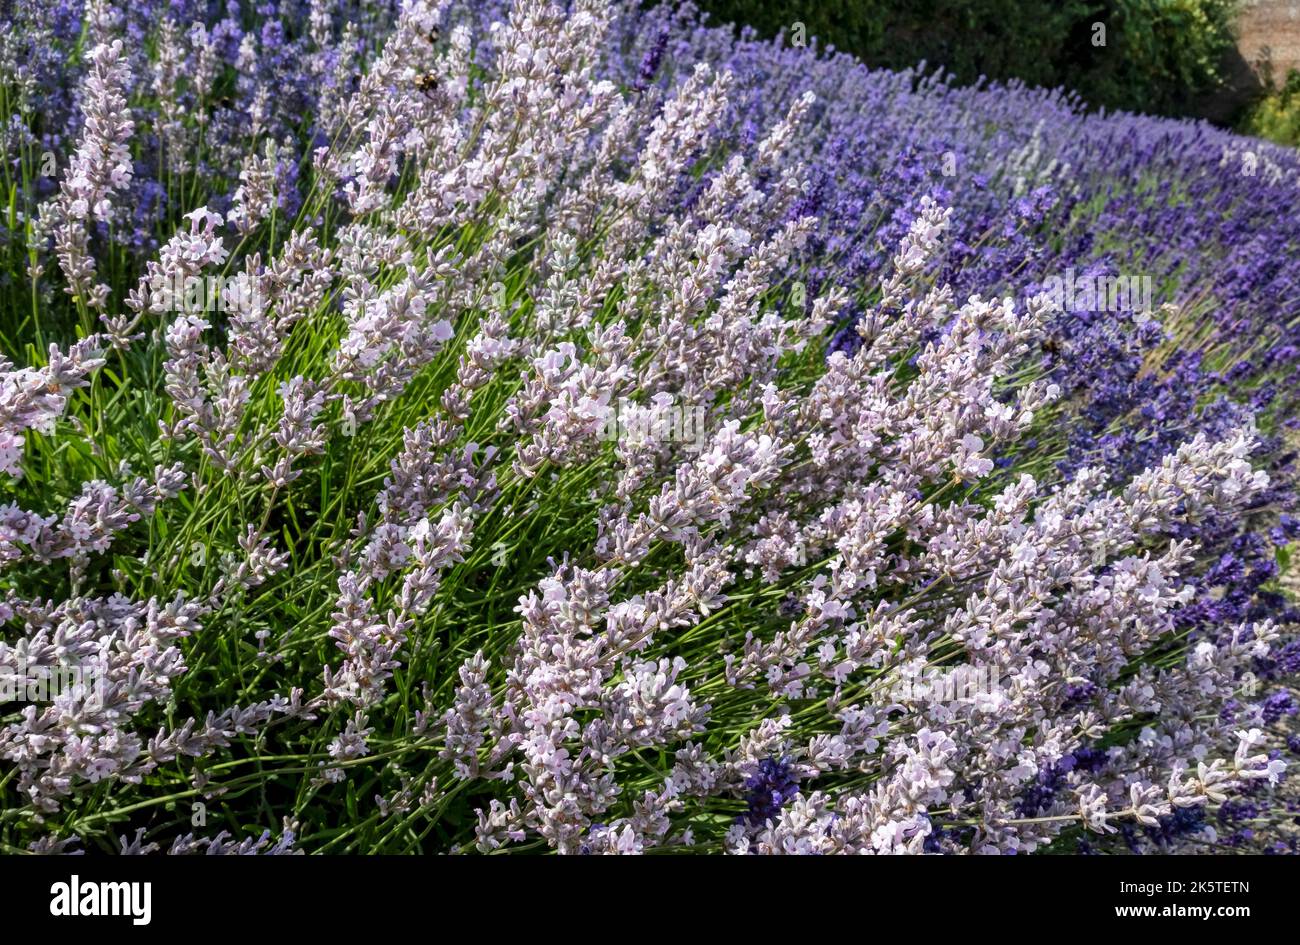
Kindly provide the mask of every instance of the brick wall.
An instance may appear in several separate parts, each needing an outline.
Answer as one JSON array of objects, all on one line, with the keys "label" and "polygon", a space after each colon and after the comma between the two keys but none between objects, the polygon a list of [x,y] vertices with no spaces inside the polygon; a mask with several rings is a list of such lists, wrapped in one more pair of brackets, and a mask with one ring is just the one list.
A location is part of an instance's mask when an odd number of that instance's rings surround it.
[{"label": "brick wall", "polygon": [[1300,69],[1300,0],[1245,0],[1237,24],[1238,37],[1237,47],[1243,59],[1253,68],[1258,70],[1271,62],[1274,79],[1279,84],[1285,80],[1288,69]]},{"label": "brick wall", "polygon": [[1285,81],[1289,68],[1300,69],[1300,0],[1243,0],[1236,25],[1237,46],[1226,58],[1223,69],[1226,80],[1225,86],[1204,98],[1195,109],[1197,115],[1218,123],[1233,122],[1242,107],[1258,97],[1264,90],[1264,77],[1270,73],[1278,86]]}]

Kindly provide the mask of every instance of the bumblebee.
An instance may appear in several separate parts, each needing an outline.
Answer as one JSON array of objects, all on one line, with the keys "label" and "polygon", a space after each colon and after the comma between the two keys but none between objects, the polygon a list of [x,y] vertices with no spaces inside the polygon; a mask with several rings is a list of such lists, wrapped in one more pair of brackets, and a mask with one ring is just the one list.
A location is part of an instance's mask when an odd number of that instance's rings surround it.
[{"label": "bumblebee", "polygon": [[418,76],[415,80],[414,84],[416,89],[427,94],[437,93],[439,86],[439,81],[437,76],[433,73],[429,73]]}]

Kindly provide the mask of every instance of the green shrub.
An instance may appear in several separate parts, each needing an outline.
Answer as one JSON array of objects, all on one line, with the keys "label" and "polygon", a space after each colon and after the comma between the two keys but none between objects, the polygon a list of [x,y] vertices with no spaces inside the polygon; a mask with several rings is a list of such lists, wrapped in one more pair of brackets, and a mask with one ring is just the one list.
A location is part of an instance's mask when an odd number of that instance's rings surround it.
[{"label": "green shrub", "polygon": [[1231,27],[1237,0],[852,0],[834,4],[788,0],[696,0],[716,21],[751,24],[761,36],[789,35],[793,23],[802,22],[808,34],[879,67],[904,68],[923,60],[946,67],[962,83],[972,83],[981,76],[1001,80],[1020,79],[1031,85],[1070,87],[1092,105],[1165,114],[1184,114],[1199,95],[1220,82],[1219,65],[1231,42]]},{"label": "green shrub", "polygon": [[1116,108],[1164,114],[1185,114],[1202,93],[1220,84],[1223,55],[1232,44],[1231,29],[1237,4],[1234,0],[1113,0],[1104,4],[1110,43],[1103,49],[1097,49],[1083,69],[1062,79],[1092,103]]},{"label": "green shrub", "polygon": [[1241,130],[1246,133],[1293,146],[1300,146],[1300,71],[1292,69],[1281,89],[1270,88],[1269,94],[1251,107],[1242,121]]}]

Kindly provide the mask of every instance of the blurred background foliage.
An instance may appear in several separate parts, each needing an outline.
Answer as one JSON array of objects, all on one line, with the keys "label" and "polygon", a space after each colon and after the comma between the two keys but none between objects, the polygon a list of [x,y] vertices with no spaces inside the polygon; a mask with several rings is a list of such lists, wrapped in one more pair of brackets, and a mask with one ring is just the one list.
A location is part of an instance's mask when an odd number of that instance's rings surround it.
[{"label": "blurred background foliage", "polygon": [[1245,133],[1294,146],[1300,146],[1300,71],[1293,69],[1279,88],[1270,81],[1268,94],[1249,109],[1240,124],[1239,130]]},{"label": "blurred background foliage", "polygon": [[1233,49],[1232,26],[1238,0],[829,0],[695,0],[716,22],[747,22],[763,37],[782,35],[790,42],[792,23],[803,22],[807,33],[874,66],[902,69],[922,61],[947,68],[960,83],[975,83],[981,76],[997,80],[1019,79],[1031,85],[1072,88],[1091,106],[1183,117],[1194,113],[1199,100],[1221,83],[1225,59]]}]

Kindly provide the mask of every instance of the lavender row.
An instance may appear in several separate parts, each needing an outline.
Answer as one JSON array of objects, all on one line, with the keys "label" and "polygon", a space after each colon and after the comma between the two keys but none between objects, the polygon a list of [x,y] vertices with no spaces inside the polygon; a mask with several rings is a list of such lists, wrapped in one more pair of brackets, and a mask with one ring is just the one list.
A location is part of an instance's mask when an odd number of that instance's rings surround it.
[{"label": "lavender row", "polygon": [[0,47],[8,192],[0,459],[13,499],[0,510],[1,678],[31,684],[0,732],[3,843],[16,849],[247,852],[551,848],[563,852],[1032,852],[1085,831],[1158,845],[1197,840],[1237,793],[1258,804],[1286,767],[1267,734],[1289,712],[1296,613],[1279,581],[1295,525],[1294,470],[1296,155],[1191,124],[1083,113],[1068,96],[1013,87],[957,89],[935,74],[873,72],[850,59],[706,29],[692,11],[598,3],[317,3],[235,4],[18,4]]}]

